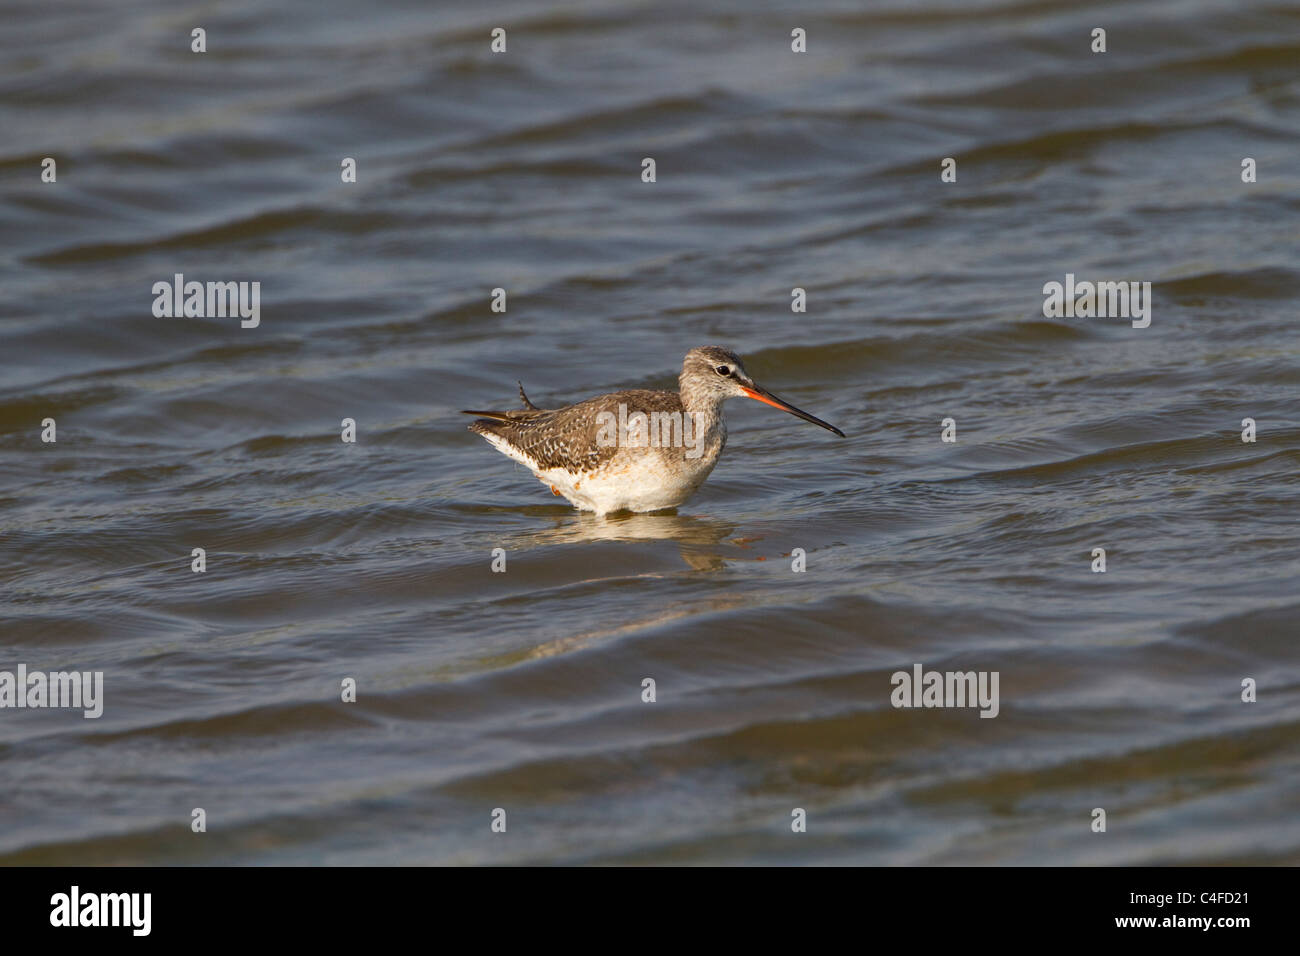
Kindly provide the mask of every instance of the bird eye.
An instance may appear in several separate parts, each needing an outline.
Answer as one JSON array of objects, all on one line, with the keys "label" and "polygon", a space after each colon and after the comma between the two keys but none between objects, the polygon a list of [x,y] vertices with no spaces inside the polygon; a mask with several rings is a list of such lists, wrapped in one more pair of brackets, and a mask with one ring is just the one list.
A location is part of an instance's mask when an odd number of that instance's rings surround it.
[{"label": "bird eye", "polygon": [[731,374],[731,370],[728,366],[722,365],[716,368],[716,372],[720,375],[727,376]]}]

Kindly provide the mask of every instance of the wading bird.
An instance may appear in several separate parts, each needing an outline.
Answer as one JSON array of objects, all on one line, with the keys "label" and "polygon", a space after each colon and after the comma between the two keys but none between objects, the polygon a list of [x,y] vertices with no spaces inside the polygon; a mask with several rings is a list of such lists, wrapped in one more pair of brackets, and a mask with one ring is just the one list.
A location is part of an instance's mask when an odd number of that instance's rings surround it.
[{"label": "wading bird", "polygon": [[709,346],[691,349],[685,356],[677,391],[637,389],[608,393],[557,409],[539,409],[531,403],[519,385],[523,409],[507,411],[464,411],[479,418],[468,426],[504,454],[526,466],[541,481],[580,509],[601,515],[622,510],[645,512],[673,508],[688,500],[713,470],[728,437],[722,404],[732,397],[748,397],[785,411],[844,437],[839,429],[791,405],[755,383],[746,372],[739,357],[725,348]]}]

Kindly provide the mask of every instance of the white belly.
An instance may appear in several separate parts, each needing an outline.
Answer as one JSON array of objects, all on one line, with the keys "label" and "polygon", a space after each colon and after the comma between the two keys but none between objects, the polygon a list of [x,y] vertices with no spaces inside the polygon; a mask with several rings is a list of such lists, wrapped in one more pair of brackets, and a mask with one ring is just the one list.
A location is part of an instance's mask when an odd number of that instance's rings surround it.
[{"label": "white belly", "polygon": [[542,482],[555,488],[578,509],[603,514],[624,510],[646,512],[677,507],[689,499],[706,479],[716,463],[716,458],[688,461],[683,469],[681,459],[665,463],[660,456],[645,455],[637,459],[615,458],[607,468],[584,475],[574,475],[558,469],[535,473]]},{"label": "white belly", "polygon": [[677,507],[689,499],[711,473],[725,444],[726,433],[723,427],[708,434],[701,446],[701,454],[694,458],[687,457],[682,448],[623,448],[599,469],[580,474],[561,469],[542,469],[532,460],[493,436],[484,436],[503,453],[527,466],[542,483],[557,491],[579,509],[601,515],[618,511],[648,512]]}]

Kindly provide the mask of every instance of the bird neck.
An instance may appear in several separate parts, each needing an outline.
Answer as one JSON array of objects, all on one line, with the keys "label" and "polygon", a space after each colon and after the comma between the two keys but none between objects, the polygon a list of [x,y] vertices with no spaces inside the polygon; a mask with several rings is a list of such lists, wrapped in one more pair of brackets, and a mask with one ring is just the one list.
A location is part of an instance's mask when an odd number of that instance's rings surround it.
[{"label": "bird neck", "polygon": [[703,414],[710,421],[721,417],[723,403],[726,397],[711,389],[701,387],[691,379],[683,374],[679,379],[679,386],[680,398],[683,408],[686,412]]}]

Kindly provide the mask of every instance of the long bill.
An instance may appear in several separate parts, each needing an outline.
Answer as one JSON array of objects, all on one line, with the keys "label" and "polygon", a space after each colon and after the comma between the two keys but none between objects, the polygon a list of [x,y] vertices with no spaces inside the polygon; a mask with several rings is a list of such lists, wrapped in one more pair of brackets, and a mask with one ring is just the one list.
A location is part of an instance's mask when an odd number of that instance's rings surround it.
[{"label": "long bill", "polygon": [[741,386],[742,391],[749,397],[769,405],[783,410],[797,417],[826,429],[841,437],[846,437],[842,431],[826,422],[807,413],[779,398],[767,390],[756,384],[752,386]]}]

